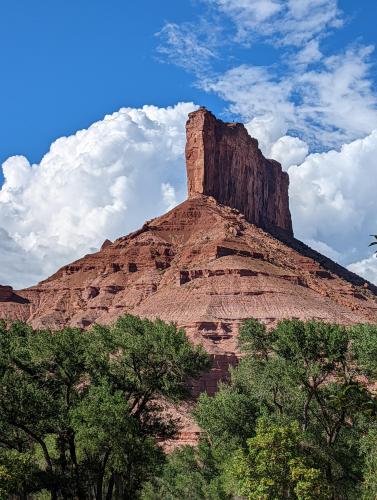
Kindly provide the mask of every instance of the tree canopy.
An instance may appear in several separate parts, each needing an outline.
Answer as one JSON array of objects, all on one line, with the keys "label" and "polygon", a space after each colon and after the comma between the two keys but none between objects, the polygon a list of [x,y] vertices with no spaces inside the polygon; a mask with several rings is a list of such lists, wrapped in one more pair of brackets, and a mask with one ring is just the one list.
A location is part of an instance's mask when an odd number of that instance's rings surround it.
[{"label": "tree canopy", "polygon": [[229,500],[238,499],[273,500],[287,499],[298,500],[374,500],[377,496],[377,402],[373,388],[377,378],[377,325],[361,324],[350,327],[315,321],[286,320],[269,330],[260,322],[249,318],[241,325],[239,337],[240,361],[230,372],[229,382],[221,384],[215,396],[201,394],[192,414],[203,431],[197,446],[184,446],[166,455],[158,442],[174,436],[178,424],[169,412],[168,405],[188,397],[190,380],[209,368],[209,358],[201,348],[192,346],[182,331],[159,320],[149,321],[127,315],[108,327],[96,325],[88,332],[69,327],[60,331],[36,330],[22,323],[0,324],[0,498],[105,499],[182,500]]},{"label": "tree canopy", "polygon": [[[314,321],[285,320],[269,331],[258,321],[251,319],[244,322],[240,330],[239,343],[243,354],[237,367],[232,370],[229,383],[221,386],[215,396],[201,395],[194,416],[204,431],[201,443],[190,452],[186,449],[179,451],[171,458],[154,484],[155,498],[164,498],[163,490],[169,483],[170,499],[178,499],[188,489],[179,478],[187,477],[194,468],[201,479],[194,482],[201,492],[191,498],[276,500],[285,498],[303,500],[326,499],[377,499],[376,398],[370,388],[377,379],[377,326],[365,324],[350,327]],[[175,470],[175,480],[171,482],[166,472],[169,467]],[[180,460],[179,454],[185,454],[186,460]],[[206,473],[209,467],[213,473]]]},{"label": "tree canopy", "polygon": [[49,492],[51,498],[105,499],[116,498],[134,498],[141,484],[163,462],[163,453],[156,440],[173,436],[177,425],[164,406],[166,401],[180,401],[188,395],[187,381],[209,367],[209,359],[201,348],[192,346],[182,330],[158,320],[152,321],[127,315],[120,318],[111,326],[94,326],[89,332],[69,327],[55,332],[48,330],[35,331],[25,324],[17,322],[7,326],[5,322],[0,323],[0,491],[3,499],[15,494],[22,498]]}]

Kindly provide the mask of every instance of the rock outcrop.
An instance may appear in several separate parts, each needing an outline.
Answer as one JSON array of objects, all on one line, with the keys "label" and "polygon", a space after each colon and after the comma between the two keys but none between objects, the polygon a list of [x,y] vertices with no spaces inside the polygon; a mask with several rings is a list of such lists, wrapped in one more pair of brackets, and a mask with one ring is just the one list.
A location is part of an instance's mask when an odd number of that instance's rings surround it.
[{"label": "rock outcrop", "polygon": [[289,181],[288,174],[282,171],[281,165],[276,161],[266,159],[258,148],[258,141],[250,136],[242,123],[225,123],[217,118],[210,112],[203,107],[190,114],[186,126],[187,135],[186,150],[186,163],[188,182],[188,194],[190,198],[198,194],[213,196],[218,202],[236,209],[243,213],[248,221],[268,230],[277,228],[285,230],[289,235],[293,235],[288,193]]},{"label": "rock outcrop", "polygon": [[[19,291],[12,296],[18,300],[0,303],[0,317],[24,319],[36,327],[46,326],[54,328],[67,325],[87,327],[95,322],[108,323],[125,313],[177,322],[194,342],[203,344],[210,353],[217,357],[217,373],[225,373],[222,357],[228,357],[233,363],[237,356],[237,336],[239,323],[247,317],[254,317],[272,326],[281,319],[295,317],[303,319],[315,318],[347,324],[377,320],[377,287],[369,283],[288,235],[284,241],[248,222],[242,213],[220,204],[212,197],[198,195],[187,200],[168,213],[145,224],[140,230],[105,245],[103,249],[65,266],[48,279],[30,288]],[[212,393],[215,387],[212,380],[207,387]]]}]

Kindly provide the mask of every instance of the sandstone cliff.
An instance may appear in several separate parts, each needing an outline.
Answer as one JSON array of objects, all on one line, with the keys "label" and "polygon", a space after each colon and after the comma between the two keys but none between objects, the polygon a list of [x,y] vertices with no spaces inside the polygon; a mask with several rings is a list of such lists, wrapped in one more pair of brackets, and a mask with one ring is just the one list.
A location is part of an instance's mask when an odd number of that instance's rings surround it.
[{"label": "sandstone cliff", "polygon": [[283,172],[281,166],[277,161],[265,159],[258,147],[258,141],[250,137],[245,127],[239,123],[224,123],[203,107],[190,114],[187,122],[186,163],[188,183],[188,194],[190,198],[198,194],[213,196],[218,202],[237,209],[244,214],[248,221],[268,230],[278,228],[285,230],[288,234],[293,235],[288,194],[289,179],[287,173]]}]

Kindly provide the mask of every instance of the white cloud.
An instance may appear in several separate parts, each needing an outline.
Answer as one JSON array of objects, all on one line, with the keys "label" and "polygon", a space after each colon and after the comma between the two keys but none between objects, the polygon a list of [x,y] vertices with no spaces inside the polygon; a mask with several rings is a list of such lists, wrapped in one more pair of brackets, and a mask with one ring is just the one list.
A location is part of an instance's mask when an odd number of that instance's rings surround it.
[{"label": "white cloud", "polygon": [[263,67],[241,65],[230,70],[212,80],[208,79],[202,82],[203,89],[209,92],[214,92],[230,104],[231,113],[242,116],[247,123],[247,130],[261,142],[262,147],[267,148],[280,137],[288,131],[288,125],[294,121],[295,113],[295,104],[289,100],[292,92],[292,83],[288,78],[279,80],[270,69]]},{"label": "white cloud", "polygon": [[279,129],[280,136],[286,135],[288,131],[301,135],[304,140],[314,146],[323,148],[330,147],[337,147],[344,143],[364,136],[377,127],[377,99],[369,73],[371,65],[369,60],[373,47],[360,47],[347,50],[344,54],[323,58],[315,71],[307,69],[280,74],[270,67],[243,65],[233,68],[214,78],[203,79],[202,86],[206,91],[214,92],[229,103],[231,112],[242,116],[251,131],[255,130],[255,135],[267,149],[278,139],[276,135]]},{"label": "white cloud", "polygon": [[295,91],[299,93],[301,101],[296,107],[297,115],[297,128],[303,123],[307,133],[311,134],[315,142],[330,145],[337,145],[366,135],[377,126],[377,99],[369,73],[371,65],[369,59],[375,47],[369,46],[349,49],[343,54],[327,57],[319,69],[310,71],[300,72],[294,76],[295,84]]},{"label": "white cloud", "polygon": [[293,64],[297,64],[306,66],[315,62],[317,62],[322,59],[323,55],[319,48],[319,43],[318,39],[312,39],[294,56],[293,60]]},{"label": "white cloud", "polygon": [[62,137],[53,143],[50,150],[38,165],[30,165],[26,158],[21,156],[10,158],[2,165],[5,181],[0,191],[0,252],[2,265],[0,269],[0,283],[14,285],[18,287],[32,284],[54,272],[58,267],[98,248],[105,238],[113,239],[125,234],[141,225],[145,220],[165,211],[184,198],[186,188],[184,158],[185,131],[184,127],[187,116],[195,107],[192,103],[182,103],[168,109],[145,105],[142,109],[124,108],[70,137]]},{"label": "white cloud", "polygon": [[[264,154],[278,160],[291,175],[291,204],[296,235],[321,252],[342,263],[356,266],[372,280],[376,280],[368,249],[368,234],[376,230],[377,201],[370,179],[375,176],[374,165],[377,149],[377,100],[371,72],[372,47],[354,45],[334,54],[324,52],[320,42],[334,29],[344,24],[337,0],[206,0],[214,15],[208,18],[217,32],[226,17],[235,29],[228,38],[215,36],[208,42],[206,30],[196,29],[195,23],[175,26],[175,33],[181,33],[184,41],[195,34],[196,49],[192,50],[198,68],[202,50],[207,47],[211,53],[204,52],[202,71],[194,71],[198,79],[197,84],[206,91],[215,93],[227,103],[228,110],[243,120],[250,134],[257,138]],[[215,72],[214,64],[219,43],[228,43],[230,48],[240,44],[253,47],[254,42],[270,44],[277,49],[275,62],[267,66],[256,66],[247,61],[248,57],[243,49],[241,63],[236,64],[232,58],[226,59],[225,69]],[[167,41],[170,60],[174,62],[174,53],[190,61],[190,48]],[[309,150],[323,152],[307,156]]]},{"label": "white cloud", "polygon": [[172,23],[166,23],[159,33],[156,34],[159,38],[161,42],[158,47],[158,52],[167,59],[167,61],[194,73],[198,75],[210,72],[211,63],[217,56],[217,48],[220,42],[218,35],[219,28],[214,25],[210,25],[203,20],[194,25],[190,23],[184,23],[180,24]]},{"label": "white cloud", "polygon": [[11,284],[16,288],[20,288],[26,283],[36,283],[43,274],[40,260],[33,255],[23,249],[4,229],[0,227],[0,258],[1,262],[0,273],[0,284]]},{"label": "white cloud", "polygon": [[258,139],[259,147],[265,156],[276,160],[280,162],[285,171],[289,166],[299,164],[303,161],[308,154],[309,148],[307,143],[297,137],[293,137],[285,134],[288,128],[286,122],[278,116],[271,114],[257,117],[244,125],[251,136]]},{"label": "white cloud", "polygon": [[338,8],[336,0],[207,0],[207,2],[229,17],[236,26],[238,39],[246,42],[258,36],[276,45],[286,45],[301,46],[309,42],[315,37],[321,36],[331,28],[339,28],[342,24],[341,13]]},{"label": "white cloud", "polygon": [[364,277],[368,280],[376,284],[377,284],[377,260],[376,256],[371,256],[356,263],[354,263],[348,266],[348,269],[357,274]]},{"label": "white cloud", "polygon": [[313,239],[308,239],[307,241],[306,239],[306,244],[311,247],[311,248],[337,262],[341,261],[342,257],[342,254],[331,247],[325,243],[321,241],[311,240]]},{"label": "white cloud", "polygon": [[161,186],[162,197],[165,204],[167,208],[167,210],[171,210],[173,208],[177,205],[177,200],[175,188],[169,183],[162,183]]},{"label": "white cloud", "polygon": [[301,164],[308,154],[309,149],[307,143],[296,137],[286,136],[282,136],[273,144],[269,151],[268,156],[280,162],[284,170],[293,165],[297,165]]},{"label": "white cloud", "polygon": [[274,0],[209,0],[210,3],[214,4],[233,19],[238,26],[244,30],[253,28],[260,23],[262,23],[282,10],[281,2]]},{"label": "white cloud", "polygon": [[[332,254],[322,247],[329,256],[336,257],[334,251],[339,254],[337,260],[344,264],[366,259],[372,252],[368,248],[369,236],[377,227],[377,200],[374,181],[376,168],[375,161],[377,154],[377,129],[368,136],[345,145],[338,151],[332,150],[325,153],[309,155],[300,166],[291,166],[288,170],[290,177],[290,200],[296,237],[309,243],[314,242],[326,243]],[[374,279],[373,273],[369,278]]]},{"label": "white cloud", "polygon": [[[370,75],[372,47],[355,46],[330,57],[321,52],[320,41],[330,30],[343,24],[336,0],[206,0],[213,15],[192,23],[167,23],[160,32],[159,52],[168,60],[194,73],[201,88],[224,99],[230,111],[241,117],[251,135],[257,138],[264,154],[280,161],[291,177],[291,205],[296,235],[318,250],[374,279],[375,261],[370,258],[368,235],[377,230],[377,203],[372,181],[377,147],[377,106],[377,100]],[[14,256],[20,256],[18,264],[0,267],[0,283],[12,281],[18,286],[31,283],[48,275],[61,265],[97,248],[105,238],[113,239],[137,227],[146,219],[172,208],[185,196],[184,143],[184,124],[188,113],[195,105],[189,103],[161,109],[151,106],[140,109],[125,108],[73,136],[58,139],[39,165],[31,165],[22,155],[8,159],[3,166],[5,182],[0,192],[0,254],[4,262],[15,262]],[[270,66],[235,63],[218,49],[233,47],[223,17],[230,19],[237,32],[235,43],[247,44],[256,40],[272,44],[279,49],[276,63]],[[229,61],[235,66],[221,73],[215,73],[214,66],[220,61],[229,68]],[[313,151],[331,151],[308,155],[309,147]]]},{"label": "white cloud", "polygon": [[[9,158],[3,165],[5,183],[0,191],[0,283],[19,287],[32,284],[54,272],[58,267],[98,248],[105,238],[113,239],[138,227],[147,219],[172,208],[186,196],[186,183],[183,153],[185,140],[184,126],[188,113],[196,107],[191,102],[168,108],[146,106],[141,109],[124,108],[70,137],[62,137],[53,143],[50,150],[38,165],[32,165],[22,156]],[[337,261],[350,266],[352,270],[376,282],[376,259],[370,257],[369,235],[377,230],[377,201],[374,184],[371,180],[375,177],[375,159],[377,155],[377,129],[366,137],[351,142],[340,149],[307,156],[307,144],[299,138],[285,135],[286,125],[271,116],[270,120],[254,120],[246,125],[250,131],[265,131],[264,147],[269,156],[281,161],[290,174],[290,194],[295,234],[311,246]]]}]

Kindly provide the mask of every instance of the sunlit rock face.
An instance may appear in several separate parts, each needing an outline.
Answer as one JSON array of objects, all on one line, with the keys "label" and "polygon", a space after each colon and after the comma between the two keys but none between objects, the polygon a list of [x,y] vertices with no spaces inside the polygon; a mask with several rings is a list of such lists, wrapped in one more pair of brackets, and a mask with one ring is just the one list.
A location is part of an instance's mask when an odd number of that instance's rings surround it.
[{"label": "sunlit rock face", "polygon": [[187,123],[186,162],[188,182],[188,194],[190,198],[198,194],[213,196],[218,202],[236,209],[243,213],[248,221],[266,229],[277,228],[285,230],[288,234],[293,235],[288,193],[289,179],[287,173],[282,171],[281,165],[276,161],[266,159],[258,148],[258,141],[250,136],[244,126],[239,123],[225,123],[217,118],[210,112],[203,107],[190,114]]}]

